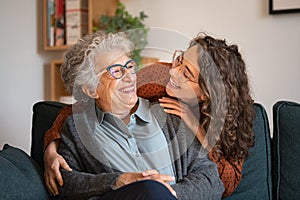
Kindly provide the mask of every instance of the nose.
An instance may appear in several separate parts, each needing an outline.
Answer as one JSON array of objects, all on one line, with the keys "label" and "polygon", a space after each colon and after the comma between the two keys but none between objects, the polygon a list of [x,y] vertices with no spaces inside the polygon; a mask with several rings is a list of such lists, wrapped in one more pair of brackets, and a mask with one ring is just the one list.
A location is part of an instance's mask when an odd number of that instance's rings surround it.
[{"label": "nose", "polygon": [[171,77],[179,79],[180,77],[179,67],[174,67],[176,68],[171,68],[169,72],[169,73],[171,76]]},{"label": "nose", "polygon": [[136,73],[132,73],[132,70],[125,68],[124,71],[124,75],[122,79],[125,81],[127,81],[131,82],[136,80]]}]

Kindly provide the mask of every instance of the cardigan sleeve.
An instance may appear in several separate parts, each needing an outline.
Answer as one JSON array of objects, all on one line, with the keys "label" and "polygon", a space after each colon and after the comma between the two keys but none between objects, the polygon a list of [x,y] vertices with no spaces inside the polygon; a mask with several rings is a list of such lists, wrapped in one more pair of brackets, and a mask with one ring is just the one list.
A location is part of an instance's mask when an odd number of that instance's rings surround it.
[{"label": "cardigan sleeve", "polygon": [[218,172],[216,168],[215,164],[206,157],[200,158],[199,157],[192,161],[187,168],[187,175],[183,179],[172,186],[177,193],[178,199],[183,200],[188,200],[209,199],[221,199],[223,191],[224,191],[224,187],[218,175]]},{"label": "cardigan sleeve", "polygon": [[74,123],[70,122],[69,117],[66,121],[62,131],[61,137],[61,141],[59,145],[58,153],[64,157],[66,161],[72,169],[72,171],[68,171],[61,169],[62,176],[64,181],[64,186],[58,186],[59,192],[59,198],[68,199],[87,199],[94,196],[100,196],[112,190],[112,186],[121,174],[121,172],[116,172],[106,166],[92,156],[81,142],[81,140],[76,130]]},{"label": "cardigan sleeve", "polygon": [[72,114],[72,105],[68,105],[64,107],[63,108],[55,120],[51,128],[47,131],[46,132],[44,136],[44,149],[53,141],[59,139],[61,139],[61,132],[63,128],[64,123],[67,117]]},{"label": "cardigan sleeve", "polygon": [[214,156],[214,152],[213,150],[209,153],[209,156],[210,160],[211,160],[217,164],[218,171],[221,179],[224,185],[225,189],[224,194],[223,192],[223,197],[226,197],[232,194],[238,186],[241,181],[242,177],[242,165],[243,167],[244,160],[238,161],[232,161],[230,162],[224,158],[219,159]]}]

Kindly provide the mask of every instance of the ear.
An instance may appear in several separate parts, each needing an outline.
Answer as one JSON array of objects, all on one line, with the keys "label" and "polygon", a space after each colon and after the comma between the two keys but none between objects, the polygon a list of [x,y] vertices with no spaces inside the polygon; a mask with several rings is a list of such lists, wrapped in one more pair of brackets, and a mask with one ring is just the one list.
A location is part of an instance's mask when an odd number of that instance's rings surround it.
[{"label": "ear", "polygon": [[82,91],[88,96],[94,99],[98,99],[99,97],[98,93],[95,91],[93,91],[93,92],[88,89],[86,85],[85,85],[83,86],[82,87]]},{"label": "ear", "polygon": [[207,100],[207,96],[205,94],[201,94],[199,97],[200,101],[206,101]]}]

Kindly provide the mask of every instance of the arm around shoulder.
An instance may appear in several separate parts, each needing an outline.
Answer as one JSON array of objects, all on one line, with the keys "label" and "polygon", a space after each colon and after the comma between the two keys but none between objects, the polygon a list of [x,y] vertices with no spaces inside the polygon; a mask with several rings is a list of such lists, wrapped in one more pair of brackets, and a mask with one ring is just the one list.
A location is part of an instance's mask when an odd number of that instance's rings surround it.
[{"label": "arm around shoulder", "polygon": [[64,180],[64,185],[59,188],[60,197],[74,199],[78,199],[86,198],[94,196],[100,196],[112,190],[112,186],[116,181],[121,174],[120,172],[115,172],[111,169],[101,163],[92,156],[80,141],[80,139],[77,133],[70,130],[75,130],[71,127],[75,124],[72,123],[72,118],[68,118],[62,132],[60,145],[59,146],[59,152],[66,160],[66,161],[72,169],[72,171],[61,170],[62,175]]}]

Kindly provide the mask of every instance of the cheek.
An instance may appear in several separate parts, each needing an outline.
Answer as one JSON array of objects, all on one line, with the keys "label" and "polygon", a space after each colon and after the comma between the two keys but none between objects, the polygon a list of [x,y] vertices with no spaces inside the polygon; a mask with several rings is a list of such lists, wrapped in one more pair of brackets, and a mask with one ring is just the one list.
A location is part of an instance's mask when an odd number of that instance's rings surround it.
[{"label": "cheek", "polygon": [[182,88],[184,92],[185,90],[186,95],[198,97],[200,97],[202,93],[200,88],[199,85],[193,84],[188,84],[183,87]]},{"label": "cheek", "polygon": [[109,99],[114,95],[112,94],[116,91],[117,81],[115,80],[111,80],[103,79],[105,80],[100,80],[100,82],[97,91],[100,98],[101,99],[106,98],[104,99]]}]

